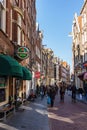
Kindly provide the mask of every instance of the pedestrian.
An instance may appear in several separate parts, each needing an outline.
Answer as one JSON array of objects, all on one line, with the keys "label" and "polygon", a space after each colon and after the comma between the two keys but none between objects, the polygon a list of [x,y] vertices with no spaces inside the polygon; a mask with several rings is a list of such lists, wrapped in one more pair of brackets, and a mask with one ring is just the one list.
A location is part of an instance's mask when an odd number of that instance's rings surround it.
[{"label": "pedestrian", "polygon": [[54,105],[55,96],[56,94],[55,87],[54,87],[50,85],[49,86],[49,87],[47,91],[47,96],[49,96],[51,100],[51,104],[50,105],[52,108]]},{"label": "pedestrian", "polygon": [[80,100],[82,100],[82,96],[84,92],[83,90],[84,89],[80,87],[78,90],[78,92]]},{"label": "pedestrian", "polygon": [[44,85],[42,83],[40,87],[40,91],[41,101],[44,97]]},{"label": "pedestrian", "polygon": [[76,87],[74,83],[71,87],[72,95],[72,102],[74,102],[75,104],[76,100]]},{"label": "pedestrian", "polygon": [[54,87],[55,87],[56,94],[58,94],[58,87],[56,83],[55,83]]},{"label": "pedestrian", "polygon": [[65,85],[63,81],[60,85],[60,102],[64,102],[65,88],[66,90]]},{"label": "pedestrian", "polygon": [[39,93],[39,85],[37,83],[36,88],[36,94],[38,97]]}]

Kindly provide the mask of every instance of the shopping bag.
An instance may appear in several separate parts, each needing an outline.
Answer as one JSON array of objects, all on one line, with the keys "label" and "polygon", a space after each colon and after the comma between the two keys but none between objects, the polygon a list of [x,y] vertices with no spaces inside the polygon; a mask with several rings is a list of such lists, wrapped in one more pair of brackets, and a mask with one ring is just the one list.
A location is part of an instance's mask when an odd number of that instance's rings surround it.
[{"label": "shopping bag", "polygon": [[47,100],[47,104],[51,104],[51,99],[48,95]]},{"label": "shopping bag", "polygon": [[80,100],[82,100],[82,94],[80,94]]}]

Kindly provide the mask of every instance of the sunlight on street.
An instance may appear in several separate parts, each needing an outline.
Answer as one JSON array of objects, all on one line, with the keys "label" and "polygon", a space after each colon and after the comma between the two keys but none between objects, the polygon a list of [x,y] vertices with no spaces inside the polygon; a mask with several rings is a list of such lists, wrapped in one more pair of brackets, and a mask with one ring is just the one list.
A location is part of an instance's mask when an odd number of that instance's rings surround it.
[{"label": "sunlight on street", "polygon": [[48,117],[49,115],[49,119],[50,118],[62,121],[67,122],[73,124],[75,122],[70,119],[65,117],[59,116],[53,113],[49,113]]}]

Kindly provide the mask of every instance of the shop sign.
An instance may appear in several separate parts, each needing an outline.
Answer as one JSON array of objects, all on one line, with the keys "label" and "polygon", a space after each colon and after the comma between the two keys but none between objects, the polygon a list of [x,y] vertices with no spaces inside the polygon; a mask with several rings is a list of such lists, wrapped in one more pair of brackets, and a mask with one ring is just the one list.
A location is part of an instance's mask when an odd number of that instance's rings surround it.
[{"label": "shop sign", "polygon": [[25,47],[19,47],[16,54],[18,58],[23,59],[21,60],[28,58],[29,56],[29,49]]},{"label": "shop sign", "polygon": [[35,78],[40,78],[40,72],[35,72]]}]

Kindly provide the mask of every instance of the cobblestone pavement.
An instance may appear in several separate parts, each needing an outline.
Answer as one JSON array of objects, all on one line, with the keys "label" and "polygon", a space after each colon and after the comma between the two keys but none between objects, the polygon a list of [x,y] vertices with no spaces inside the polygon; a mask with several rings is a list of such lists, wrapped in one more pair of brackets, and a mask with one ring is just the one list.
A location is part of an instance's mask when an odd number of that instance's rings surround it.
[{"label": "cobblestone pavement", "polygon": [[40,98],[36,99],[36,101],[25,106],[22,107],[26,110],[23,111],[21,110],[15,113],[15,115],[13,115],[9,117],[8,117],[6,122],[0,122],[0,130],[49,130],[49,126],[48,115],[47,111],[46,96],[42,101]]},{"label": "cobblestone pavement", "polygon": [[0,130],[64,130],[87,130],[87,104],[82,103],[78,101],[76,103],[72,103],[71,100],[71,96],[68,96],[66,93],[64,103],[60,103],[59,99],[59,95],[57,95],[55,99],[55,103],[53,108],[48,108],[47,110],[47,105],[46,96],[42,101],[40,98],[36,99],[37,100],[33,103],[30,103],[22,107],[26,110],[22,111],[19,111],[14,114],[16,115],[12,115],[8,117],[6,122],[0,122]]},{"label": "cobblestone pavement", "polygon": [[56,96],[55,103],[53,108],[48,108],[49,114],[50,126],[50,130],[64,130],[62,129],[67,130],[87,130],[87,104],[82,103],[78,101],[76,103],[72,103],[71,100],[71,96],[68,96],[66,92],[65,96],[65,100],[64,103],[61,103],[59,100],[59,96],[60,95]]}]

